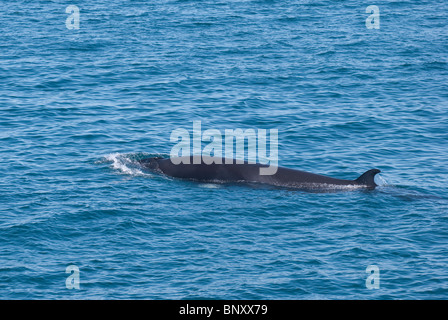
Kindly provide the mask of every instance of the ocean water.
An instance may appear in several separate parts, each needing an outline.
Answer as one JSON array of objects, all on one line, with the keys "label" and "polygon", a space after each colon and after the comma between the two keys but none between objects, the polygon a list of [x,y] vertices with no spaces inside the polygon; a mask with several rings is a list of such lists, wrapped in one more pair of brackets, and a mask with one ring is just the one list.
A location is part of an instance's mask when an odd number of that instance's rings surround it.
[{"label": "ocean water", "polygon": [[[448,298],[448,34],[448,3],[444,1],[271,1],[267,0],[201,1],[184,0],[126,1],[30,1],[0,1],[0,299],[444,299]],[[370,168],[380,168],[379,187],[372,191],[350,190],[326,193],[243,185],[205,184],[171,179],[142,170],[136,160],[153,155],[168,156],[173,145],[169,134],[178,127],[191,130],[193,121],[201,121],[203,129],[278,129],[279,165],[351,180]],[[380,9],[380,29],[368,29],[366,7],[372,4]],[[67,28],[67,6],[76,4],[80,11],[79,29]],[[66,268],[75,265],[79,271],[79,289],[68,289]],[[377,265],[373,280],[366,268]]]}]

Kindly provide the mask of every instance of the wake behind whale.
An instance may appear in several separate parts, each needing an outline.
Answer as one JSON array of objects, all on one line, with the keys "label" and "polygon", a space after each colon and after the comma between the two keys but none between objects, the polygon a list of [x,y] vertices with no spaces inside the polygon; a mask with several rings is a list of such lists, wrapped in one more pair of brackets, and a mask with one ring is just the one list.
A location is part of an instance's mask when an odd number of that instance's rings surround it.
[{"label": "wake behind whale", "polygon": [[377,186],[374,180],[375,175],[381,171],[377,169],[370,169],[354,180],[345,180],[283,167],[276,167],[273,174],[261,174],[263,168],[269,167],[263,164],[243,162],[239,163],[231,159],[222,158],[221,161],[216,161],[216,159],[198,156],[189,156],[191,157],[173,158],[169,158],[151,157],[137,161],[145,168],[171,177],[202,182],[218,182],[222,183],[229,182],[236,183],[240,182],[253,183],[258,183],[275,186],[302,189],[339,189],[362,188],[372,190]]}]

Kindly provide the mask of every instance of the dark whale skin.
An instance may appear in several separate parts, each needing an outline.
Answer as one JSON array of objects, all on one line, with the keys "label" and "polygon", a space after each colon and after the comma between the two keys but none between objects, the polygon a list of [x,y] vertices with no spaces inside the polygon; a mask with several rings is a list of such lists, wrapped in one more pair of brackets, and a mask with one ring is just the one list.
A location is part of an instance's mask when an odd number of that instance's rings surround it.
[{"label": "dark whale skin", "polygon": [[[358,178],[354,180],[345,180],[283,167],[276,167],[275,174],[267,175],[260,174],[260,168],[267,168],[270,166],[254,163],[237,163],[232,159],[219,159],[222,163],[211,163],[210,157],[206,164],[203,157],[195,156],[196,160],[191,156],[176,159],[155,157],[144,159],[139,161],[144,168],[175,178],[192,180],[204,182],[242,182],[259,183],[271,185],[298,188],[332,188],[340,186],[344,186],[361,187],[370,189],[374,189],[377,185],[374,180],[375,175],[381,171],[377,169],[372,169],[367,171]],[[193,160],[195,160],[201,163],[194,163]]]}]

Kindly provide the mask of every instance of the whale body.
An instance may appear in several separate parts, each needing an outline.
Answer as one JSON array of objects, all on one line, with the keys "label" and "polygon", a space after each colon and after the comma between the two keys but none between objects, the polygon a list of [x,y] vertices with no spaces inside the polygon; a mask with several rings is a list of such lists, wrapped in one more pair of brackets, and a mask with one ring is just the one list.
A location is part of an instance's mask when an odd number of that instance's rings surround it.
[{"label": "whale body", "polygon": [[217,163],[200,156],[191,156],[171,159],[156,157],[148,158],[138,161],[145,168],[175,178],[192,180],[203,182],[236,182],[259,183],[276,186],[305,189],[336,189],[348,187],[374,189],[377,185],[374,180],[375,175],[381,171],[377,169],[370,169],[354,180],[345,180],[283,167],[277,167],[274,174],[268,175],[260,174],[260,168],[267,167],[267,165],[246,162],[240,163],[235,161],[223,158]]}]

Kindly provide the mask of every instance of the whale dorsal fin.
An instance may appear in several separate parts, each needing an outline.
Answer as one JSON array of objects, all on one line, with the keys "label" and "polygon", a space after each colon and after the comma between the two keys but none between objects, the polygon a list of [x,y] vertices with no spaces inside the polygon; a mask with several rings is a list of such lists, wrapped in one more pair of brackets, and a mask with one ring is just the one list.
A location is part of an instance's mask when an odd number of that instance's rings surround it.
[{"label": "whale dorsal fin", "polygon": [[362,174],[360,177],[355,180],[358,184],[365,185],[369,187],[376,187],[377,185],[374,180],[375,175],[381,172],[379,169],[371,169]]}]

